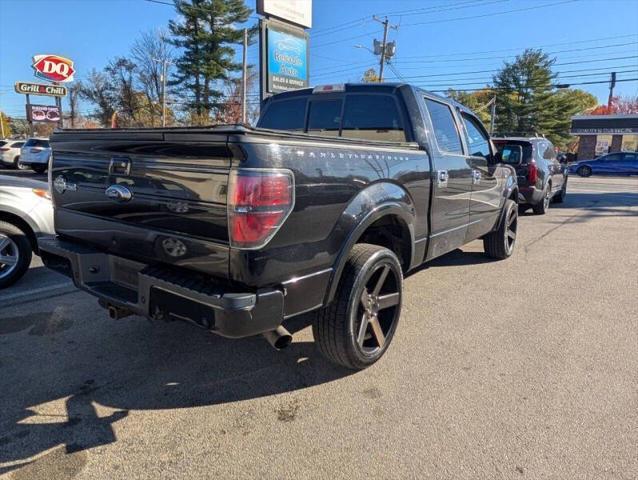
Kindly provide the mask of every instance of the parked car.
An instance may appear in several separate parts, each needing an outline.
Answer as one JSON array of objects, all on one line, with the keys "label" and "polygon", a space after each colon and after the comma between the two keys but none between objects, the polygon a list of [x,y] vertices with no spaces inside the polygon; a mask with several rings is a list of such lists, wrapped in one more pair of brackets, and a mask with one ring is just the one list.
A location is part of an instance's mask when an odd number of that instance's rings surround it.
[{"label": "parked car", "polygon": [[[264,103],[258,129],[239,125],[208,128],[136,129],[109,131],[60,130],[50,137],[54,153],[51,170],[57,237],[39,241],[44,264],[73,278],[76,286],[98,297],[113,319],[137,313],[154,319],[185,319],[224,336],[236,338],[262,334],[278,349],[292,341],[282,322],[302,313],[316,311],[313,332],[320,351],[331,361],[352,369],[363,369],[378,360],[390,345],[400,317],[404,273],[480,237],[489,258],[506,259],[513,253],[516,241],[519,192],[514,168],[502,162],[503,157],[520,163],[522,147],[505,145],[500,155],[494,148],[487,132],[475,114],[458,103],[405,84],[347,84],[298,90],[273,96]],[[156,182],[171,181],[164,190],[148,184],[148,178]]]},{"label": "parked car", "polygon": [[601,156],[593,160],[584,160],[574,163],[569,166],[569,172],[578,174],[582,177],[588,177],[594,174],[599,175],[638,175],[638,153],[630,152],[617,152]]},{"label": "parked car", "polygon": [[38,254],[37,238],[44,234],[53,235],[53,210],[47,183],[42,181],[30,179],[5,176],[0,176],[0,289],[6,288],[20,279],[28,269],[34,252]]},{"label": "parked car", "polygon": [[535,214],[544,214],[549,208],[551,202],[561,203],[565,199],[567,192],[568,170],[565,164],[558,161],[555,146],[548,140],[541,137],[506,137],[493,140],[499,150],[506,145],[520,145],[523,150],[523,158],[521,164],[516,167],[517,177],[519,188],[519,203],[522,211],[531,207]]},{"label": "parked car", "polygon": [[29,138],[24,144],[21,149],[21,156],[20,161],[22,165],[29,166],[37,173],[43,173],[47,170],[52,151],[48,139],[42,138]]},{"label": "parked car", "polygon": [[24,144],[24,140],[10,140],[6,141],[2,141],[2,145],[0,145],[0,162],[4,167],[18,168],[19,166],[21,152],[21,148]]}]

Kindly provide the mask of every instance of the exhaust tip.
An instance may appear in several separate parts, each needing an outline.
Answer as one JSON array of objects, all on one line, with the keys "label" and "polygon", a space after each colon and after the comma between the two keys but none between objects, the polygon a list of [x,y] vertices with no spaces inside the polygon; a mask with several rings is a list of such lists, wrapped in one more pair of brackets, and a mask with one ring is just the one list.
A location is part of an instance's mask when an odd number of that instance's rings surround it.
[{"label": "exhaust tip", "polygon": [[270,331],[264,333],[263,336],[275,349],[280,350],[285,348],[291,344],[292,340],[292,336],[283,326],[279,326],[277,329]]}]

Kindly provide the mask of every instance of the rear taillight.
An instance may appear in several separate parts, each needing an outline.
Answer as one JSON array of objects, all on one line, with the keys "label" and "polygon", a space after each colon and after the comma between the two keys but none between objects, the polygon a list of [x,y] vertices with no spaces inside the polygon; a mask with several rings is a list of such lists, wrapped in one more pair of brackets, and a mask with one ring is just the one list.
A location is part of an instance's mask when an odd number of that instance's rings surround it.
[{"label": "rear taillight", "polygon": [[294,178],[290,170],[270,169],[239,169],[231,172],[229,180],[228,201],[229,236],[231,246],[238,248],[251,249],[262,247],[270,240],[281,226],[294,206]]},{"label": "rear taillight", "polygon": [[0,148],[0,151],[8,151],[11,149],[7,147],[2,147],[4,148]]},{"label": "rear taillight", "polygon": [[31,148],[30,151],[32,153],[39,153],[43,151],[43,149],[41,148]]},{"label": "rear taillight", "polygon": [[528,172],[527,176],[529,185],[535,185],[538,179],[538,168],[535,162],[533,162],[533,161],[529,163],[528,168]]}]

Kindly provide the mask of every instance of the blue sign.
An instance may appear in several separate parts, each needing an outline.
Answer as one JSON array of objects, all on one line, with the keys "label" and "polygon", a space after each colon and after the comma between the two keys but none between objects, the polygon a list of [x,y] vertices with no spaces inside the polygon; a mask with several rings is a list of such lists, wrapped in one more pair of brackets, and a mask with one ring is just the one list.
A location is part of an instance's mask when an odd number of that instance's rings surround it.
[{"label": "blue sign", "polygon": [[273,25],[269,25],[267,29],[267,91],[272,94],[307,87],[308,85],[308,57],[307,38],[304,31],[294,32],[284,28],[280,29]]}]

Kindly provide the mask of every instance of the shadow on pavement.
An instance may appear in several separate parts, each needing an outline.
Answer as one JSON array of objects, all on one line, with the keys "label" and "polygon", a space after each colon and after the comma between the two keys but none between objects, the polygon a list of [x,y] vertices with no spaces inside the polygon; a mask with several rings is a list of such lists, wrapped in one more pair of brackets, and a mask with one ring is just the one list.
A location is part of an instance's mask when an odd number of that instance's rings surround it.
[{"label": "shadow on pavement", "polygon": [[[62,468],[60,462],[69,462],[68,455],[98,446],[117,442],[112,423],[127,416],[130,410],[171,409],[223,404],[289,392],[332,381],[354,373],[331,365],[322,358],[312,342],[294,342],[285,351],[277,352],[260,337],[237,341],[224,339],[183,323],[153,324],[139,318],[117,322],[105,319],[77,319],[72,307],[58,307],[53,311],[10,317],[0,315],[0,404],[0,475],[30,464],[32,457],[54,448],[43,456],[55,455],[47,460]],[[295,332],[307,326],[311,319],[307,314],[287,323],[288,330]],[[95,405],[107,408],[99,416]],[[62,456],[58,451],[62,444],[66,454]]]}]

